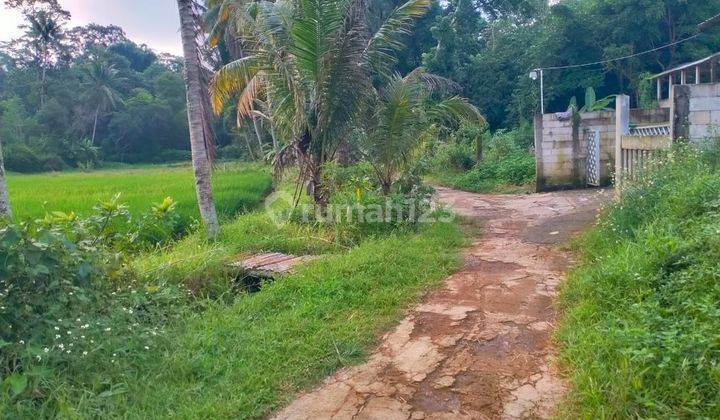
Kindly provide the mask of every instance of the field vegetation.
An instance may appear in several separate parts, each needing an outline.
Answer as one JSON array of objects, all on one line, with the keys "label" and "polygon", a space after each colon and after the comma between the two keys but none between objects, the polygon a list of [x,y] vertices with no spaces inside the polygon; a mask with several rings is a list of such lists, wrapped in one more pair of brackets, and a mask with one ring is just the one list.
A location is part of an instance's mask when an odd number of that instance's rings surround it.
[{"label": "field vegetation", "polygon": [[[124,167],[120,169],[101,170],[86,172],[63,172],[27,175],[23,174],[10,174],[7,178],[15,216],[20,220],[29,220],[44,217],[46,213],[54,211],[73,212],[80,216],[89,216],[98,203],[111,200],[116,194],[120,194],[119,201],[127,205],[130,213],[137,216],[146,211],[152,203],[159,203],[167,197],[174,199],[177,214],[187,223],[199,217],[191,167],[185,163],[171,166]],[[272,189],[272,178],[267,168],[244,164],[220,164],[214,172],[213,181],[216,204],[219,214],[226,219],[233,217],[237,212],[254,208]]]},{"label": "field vegetation", "polygon": [[679,147],[658,163],[642,180],[630,183],[623,188],[621,201],[607,209],[598,227],[588,233],[578,245],[584,262],[573,272],[561,295],[565,314],[558,336],[562,346],[562,359],[574,383],[565,413],[568,417],[601,418],[717,418],[720,414],[720,344],[718,337],[720,326],[720,224],[720,155],[717,143],[701,153],[692,148]]},{"label": "field vegetation", "polygon": [[[284,403],[300,388],[310,385],[340,366],[360,361],[381,332],[396,320],[402,309],[458,266],[457,250],[465,241],[452,221],[419,224],[410,219],[389,224],[332,223],[324,226],[302,220],[282,201],[276,208],[289,216],[281,225],[265,211],[250,212],[225,223],[219,240],[208,243],[200,230],[168,247],[126,258],[124,238],[136,234],[103,231],[105,212],[86,219],[61,220],[0,231],[4,259],[10,262],[0,274],[9,276],[11,293],[2,296],[0,318],[11,325],[25,325],[5,341],[2,349],[6,361],[1,410],[23,416],[67,415],[194,416],[204,415],[257,418]],[[228,266],[240,254],[253,251],[279,251],[323,256],[296,273],[249,289],[241,272]],[[338,173],[333,203],[340,203],[350,196],[349,205],[356,206],[354,184]],[[46,249],[39,263],[48,268],[41,270],[20,258],[37,245]],[[363,203],[371,203],[383,195],[377,183],[362,190]],[[282,183],[281,192],[292,193],[293,182]],[[51,282],[50,271],[64,280],[59,285]],[[88,242],[99,237],[103,247],[91,246]],[[173,210],[155,216],[160,220],[171,217]],[[59,300],[42,298],[48,294],[65,296]],[[22,303],[26,311],[8,311]],[[355,173],[368,169],[352,168],[345,171]],[[76,245],[67,249],[67,239]]]},{"label": "field vegetation", "polygon": [[499,130],[494,133],[483,132],[480,126],[466,126],[454,133],[445,141],[431,143],[426,151],[424,166],[427,178],[436,183],[465,191],[481,193],[515,193],[530,192],[534,190],[535,174],[535,158],[530,149],[532,141],[532,129],[528,124],[511,131]]}]

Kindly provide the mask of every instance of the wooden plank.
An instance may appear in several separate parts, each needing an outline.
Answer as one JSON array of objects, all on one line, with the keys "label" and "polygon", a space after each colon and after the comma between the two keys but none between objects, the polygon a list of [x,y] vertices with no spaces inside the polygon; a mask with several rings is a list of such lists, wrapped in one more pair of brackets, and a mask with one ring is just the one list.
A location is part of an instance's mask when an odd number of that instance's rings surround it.
[{"label": "wooden plank", "polygon": [[317,256],[296,256],[279,253],[263,253],[265,254],[245,255],[240,255],[237,262],[231,263],[231,266],[244,270],[251,276],[266,278],[271,278],[282,275],[292,273],[299,266],[318,258]]},{"label": "wooden plank", "polygon": [[660,150],[669,148],[673,142],[670,136],[649,136],[645,137],[637,136],[622,136],[622,149],[639,150]]}]

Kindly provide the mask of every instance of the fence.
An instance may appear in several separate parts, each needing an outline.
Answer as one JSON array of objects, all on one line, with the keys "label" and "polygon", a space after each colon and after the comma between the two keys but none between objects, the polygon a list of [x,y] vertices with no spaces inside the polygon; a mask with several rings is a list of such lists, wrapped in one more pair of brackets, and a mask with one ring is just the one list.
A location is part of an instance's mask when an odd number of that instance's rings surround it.
[{"label": "fence", "polygon": [[643,172],[650,161],[671,147],[672,143],[671,125],[669,121],[665,124],[661,124],[641,126],[631,126],[630,121],[629,97],[625,95],[619,95],[616,101],[616,180],[629,179],[637,179]]}]

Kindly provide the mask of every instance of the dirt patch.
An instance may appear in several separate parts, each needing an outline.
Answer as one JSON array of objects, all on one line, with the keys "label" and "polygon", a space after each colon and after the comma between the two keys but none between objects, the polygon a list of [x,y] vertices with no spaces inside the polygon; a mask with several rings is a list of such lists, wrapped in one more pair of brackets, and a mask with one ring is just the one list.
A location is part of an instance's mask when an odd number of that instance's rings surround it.
[{"label": "dirt patch", "polygon": [[438,190],[440,200],[453,206],[459,214],[474,219],[482,228],[481,238],[465,251],[465,264],[462,270],[446,279],[443,287],[427,295],[422,303],[411,310],[395,329],[386,334],[367,362],[359,366],[339,371],[314,390],[300,395],[293,403],[275,415],[276,419],[451,419],[546,418],[552,416],[555,404],[562,396],[566,386],[554,369],[551,336],[555,321],[554,300],[556,290],[572,260],[570,255],[556,246],[591,225],[601,204],[613,198],[611,192],[602,190],[570,191],[534,195],[494,196],[465,193],[442,188]]}]

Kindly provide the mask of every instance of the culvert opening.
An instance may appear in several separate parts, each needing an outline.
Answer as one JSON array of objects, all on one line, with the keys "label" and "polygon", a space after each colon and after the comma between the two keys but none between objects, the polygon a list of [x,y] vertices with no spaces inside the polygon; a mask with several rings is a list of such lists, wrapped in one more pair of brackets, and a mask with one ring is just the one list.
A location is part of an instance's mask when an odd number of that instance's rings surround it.
[{"label": "culvert opening", "polygon": [[271,283],[277,280],[273,277],[271,277],[254,275],[250,273],[245,272],[241,272],[235,279],[235,287],[238,292],[244,292],[249,294],[253,294],[259,292],[262,288],[263,285]]}]

